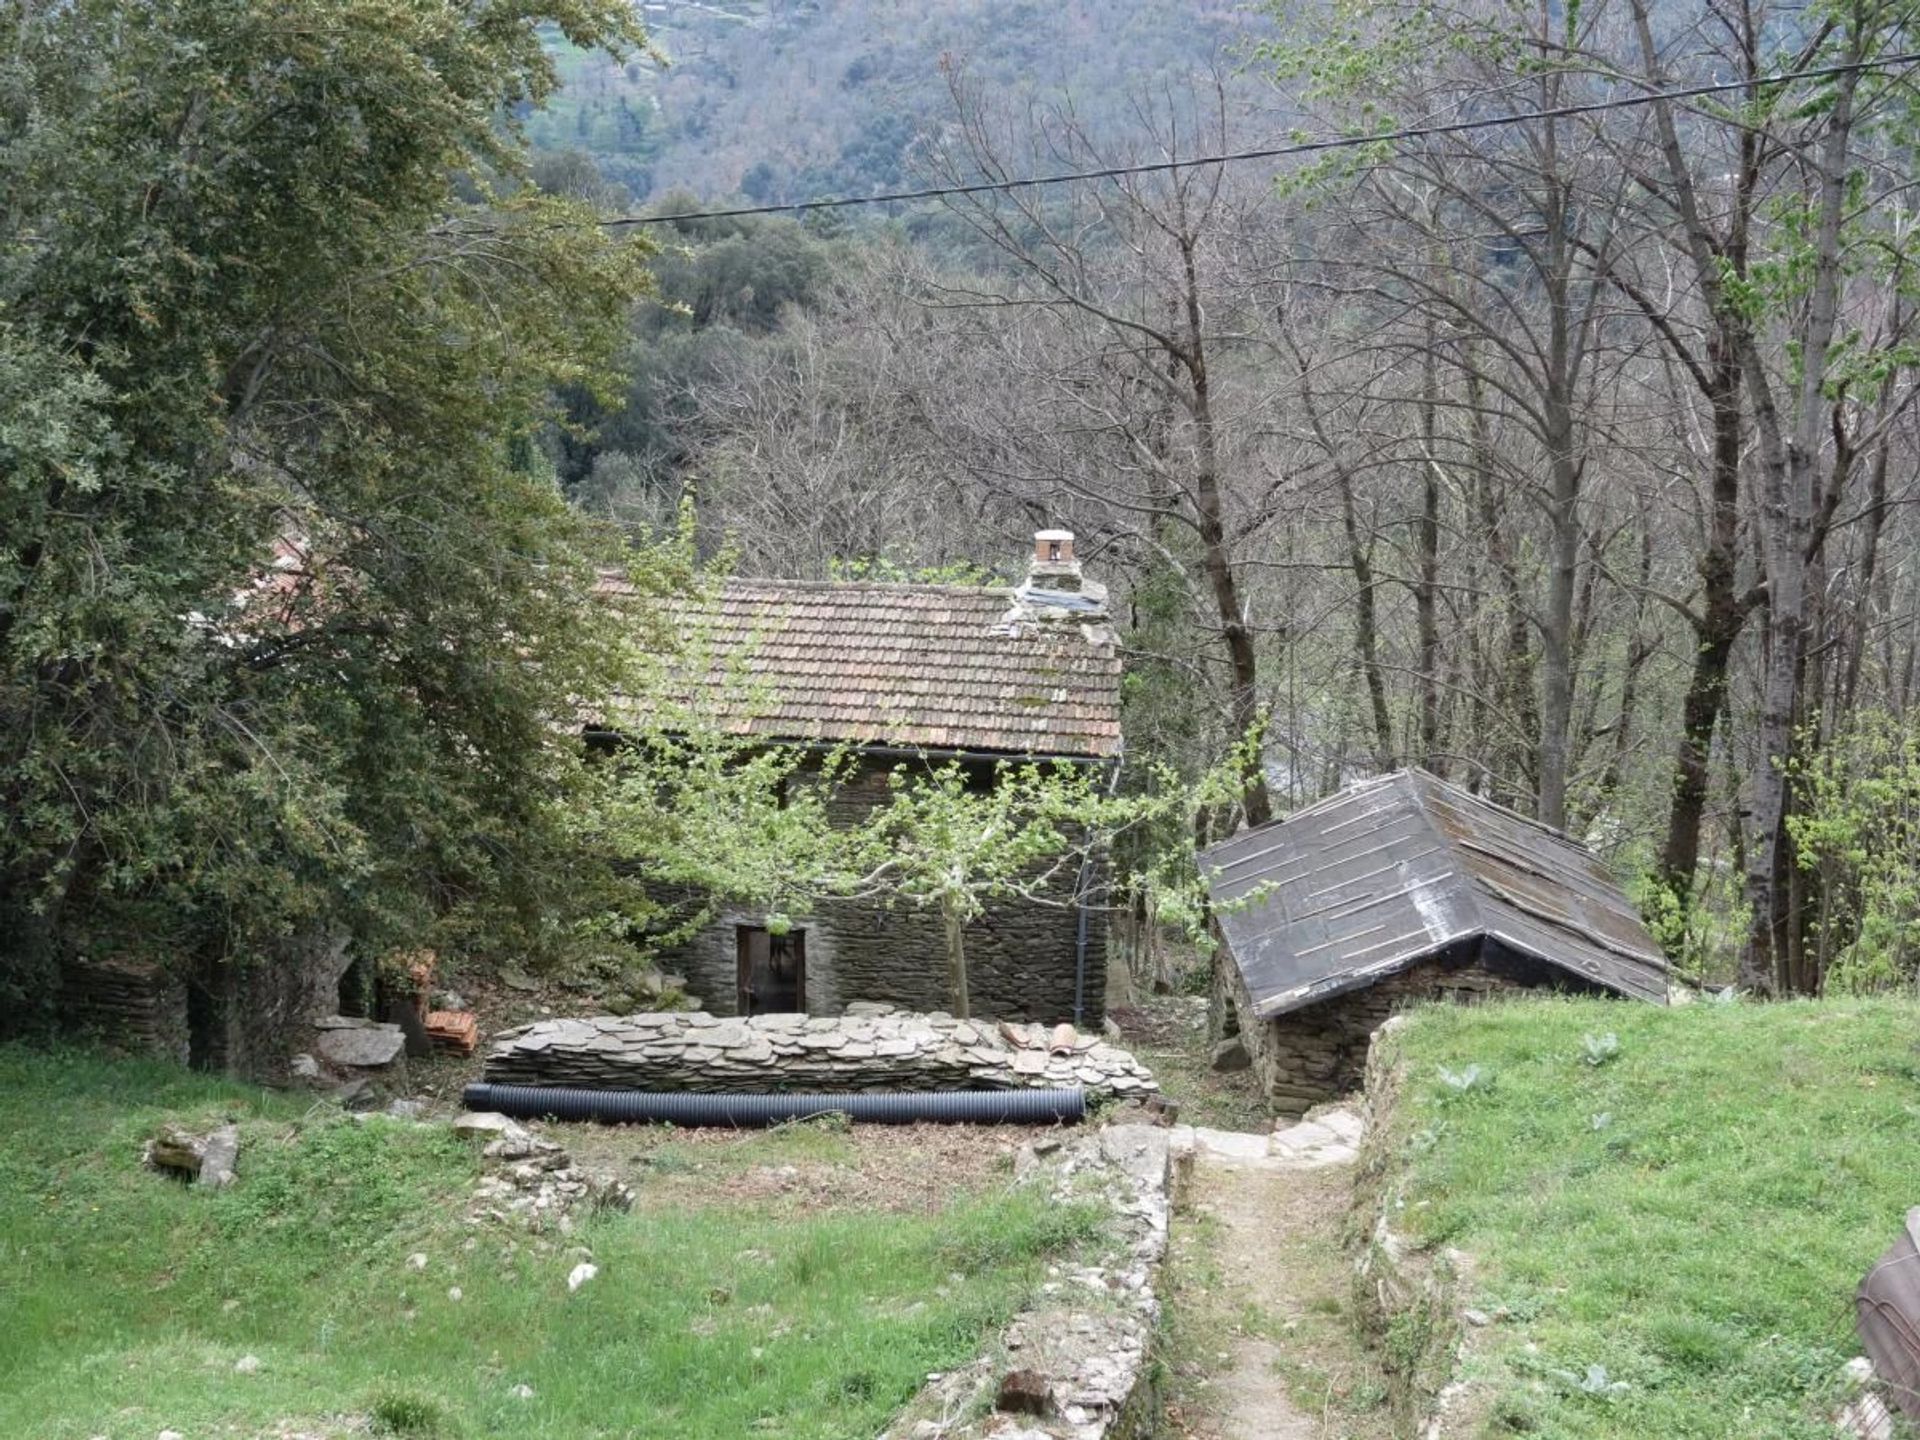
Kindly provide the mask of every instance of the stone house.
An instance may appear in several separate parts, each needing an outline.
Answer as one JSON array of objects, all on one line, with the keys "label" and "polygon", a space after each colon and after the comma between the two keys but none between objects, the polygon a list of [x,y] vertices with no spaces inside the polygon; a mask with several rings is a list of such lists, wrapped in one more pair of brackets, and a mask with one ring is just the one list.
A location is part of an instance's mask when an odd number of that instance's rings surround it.
[{"label": "stone house", "polygon": [[[697,631],[721,723],[738,734],[822,751],[857,746],[858,762],[835,796],[836,812],[853,824],[886,796],[886,773],[900,761],[958,761],[986,786],[1001,760],[1059,760],[1111,770],[1120,764],[1120,661],[1101,586],[1083,577],[1068,531],[1041,531],[1026,578],[1017,586],[730,579],[680,620]],[[944,941],[939,918],[881,898],[829,900],[776,935],[763,914],[725,907],[692,938],[661,958],[708,1010],[721,1015],[795,1011],[831,1016],[860,1001],[934,1012],[949,1004]],[[1097,1022],[1104,1009],[1107,929],[1101,909],[1088,899],[1101,877],[1084,865],[1053,881],[1045,900],[996,902],[963,932],[974,1014],[1020,1020]],[[613,716],[589,741],[618,743],[618,720]],[[610,578],[602,588],[617,598],[626,584]]]},{"label": "stone house", "polygon": [[1297,1114],[1358,1087],[1371,1034],[1396,1010],[1425,999],[1476,999],[1491,992],[1541,987],[1667,1002],[1669,966],[1632,904],[1596,855],[1565,835],[1419,770],[1407,770],[1364,783],[1210,848],[1201,858],[1216,916],[1215,1019],[1220,1033],[1239,1036],[1265,1093],[1278,1111]]}]

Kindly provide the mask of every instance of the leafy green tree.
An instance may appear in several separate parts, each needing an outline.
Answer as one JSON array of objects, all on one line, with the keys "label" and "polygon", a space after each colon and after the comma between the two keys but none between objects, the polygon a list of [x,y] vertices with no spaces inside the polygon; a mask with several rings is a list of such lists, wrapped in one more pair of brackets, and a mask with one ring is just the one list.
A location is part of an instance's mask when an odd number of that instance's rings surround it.
[{"label": "leafy green tree", "polygon": [[941,919],[952,1012],[963,1019],[971,1015],[964,928],[996,900],[1049,898],[1089,846],[1097,845],[1118,818],[1099,792],[1100,776],[1088,768],[1061,764],[1000,764],[983,776],[955,760],[916,771],[903,764],[889,774],[890,800],[871,817],[869,831],[887,857],[877,875],[904,902],[937,913]]},{"label": "leafy green tree", "polygon": [[1880,711],[1856,714],[1819,749],[1806,744],[1789,777],[1796,803],[1787,820],[1799,865],[1809,885],[1816,972],[1831,991],[1856,992],[1911,987],[1920,971],[1920,730],[1912,722]]},{"label": "leafy green tree", "polygon": [[623,337],[630,300],[646,286],[643,246],[599,231],[581,205],[527,188],[496,198],[524,158],[509,112],[542,101],[555,83],[538,27],[620,53],[643,39],[624,0],[540,0],[505,6],[446,0],[81,0],[0,9],[0,573],[0,959],[30,988],[30,965],[66,948],[143,949],[199,966],[244,958],[321,919],[375,944],[400,936],[506,948],[554,938],[582,765],[565,735],[581,702],[618,675],[625,640],[584,602],[611,543],[568,510],[532,444],[555,382],[593,383]]},{"label": "leafy green tree", "polygon": [[[1130,789],[1118,792],[1109,771],[1063,763],[999,762],[986,772],[952,760],[939,765],[897,766],[889,773],[889,800],[871,814],[854,853],[875,866],[858,882],[941,916],[953,1013],[964,1018],[971,1013],[964,928],[996,902],[1017,899],[1042,903],[1112,906],[1141,896],[1155,922],[1177,926],[1195,942],[1205,943],[1206,907],[1194,850],[1202,816],[1232,805],[1243,792],[1245,767],[1261,743],[1256,730],[1195,779],[1183,780],[1169,765],[1146,764]],[[1063,895],[1061,880],[1074,875],[1073,897]]]},{"label": "leafy green tree", "polygon": [[[724,902],[764,912],[772,929],[812,909],[822,896],[866,893],[876,864],[873,839],[857,826],[835,824],[836,801],[858,758],[850,746],[819,751],[739,733],[727,717],[752,712],[757,690],[741,654],[728,665],[717,661],[703,628],[685,607],[676,612],[672,642],[639,659],[633,672],[638,690],[628,703],[616,702],[606,720],[618,738],[590,768],[591,788],[580,811],[584,836],[624,881],[599,919],[610,933],[643,935],[650,946],[673,945],[698,930]],[[681,555],[691,546],[692,506],[682,506]],[[690,588],[714,583],[703,575]]]},{"label": "leafy green tree", "polygon": [[[662,245],[653,262],[656,295],[634,315],[631,336],[620,362],[624,391],[616,399],[585,385],[566,389],[566,424],[552,429],[547,440],[567,494],[584,510],[658,524],[673,511],[700,427],[697,398],[733,355],[776,334],[788,312],[814,304],[827,289],[838,250],[793,221],[737,218],[657,226]],[[652,208],[657,213],[700,210],[704,202],[687,192],[662,196]]]},{"label": "leafy green tree", "polygon": [[[651,944],[672,945],[702,927],[721,903],[754,908],[776,931],[829,900],[883,898],[940,916],[952,1010],[963,1017],[971,1011],[964,928],[998,901],[1105,904],[1118,889],[1150,892],[1172,922],[1196,921],[1192,815],[1233,795],[1241,756],[1190,787],[1159,766],[1128,795],[1111,793],[1108,772],[1062,763],[905,761],[887,771],[884,797],[872,804],[869,788],[849,786],[865,762],[851,744],[823,752],[737,732],[725,717],[752,712],[752,686],[744,665],[722,674],[709,662],[695,625],[670,656],[659,656],[643,702],[619,721],[620,744],[597,768],[596,801],[583,810],[588,839],[629,882],[602,917],[610,933],[645,932]],[[1121,886],[1104,877],[1080,896],[1092,858],[1106,859],[1121,836],[1143,837],[1125,852],[1143,866]],[[665,672],[708,677],[693,687]]]}]

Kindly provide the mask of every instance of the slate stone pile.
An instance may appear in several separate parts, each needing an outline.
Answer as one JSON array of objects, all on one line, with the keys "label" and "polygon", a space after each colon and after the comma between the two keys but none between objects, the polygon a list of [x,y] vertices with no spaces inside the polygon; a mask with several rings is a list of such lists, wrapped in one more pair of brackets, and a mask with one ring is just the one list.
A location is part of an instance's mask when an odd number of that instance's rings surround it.
[{"label": "slate stone pile", "polygon": [[[478,1183],[468,1215],[469,1223],[523,1221],[530,1229],[571,1233],[577,1210],[630,1210],[634,1200],[632,1189],[611,1175],[579,1166],[567,1150],[503,1115],[482,1112],[461,1114],[453,1122],[454,1134],[483,1145],[483,1155],[495,1168]],[[569,1290],[579,1288],[570,1281]]]},{"label": "slate stone pile", "polygon": [[312,1022],[316,1033],[312,1050],[322,1061],[350,1070],[379,1069],[402,1065],[405,1048],[405,1034],[400,1026],[357,1017],[327,1016]]},{"label": "slate stone pile", "polygon": [[675,1012],[545,1020],[501,1033],[488,1050],[484,1079],[494,1083],[610,1089],[716,1092],[782,1091],[843,1093],[877,1090],[941,1090],[1081,1087],[1094,1097],[1139,1098],[1158,1090],[1151,1073],[1127,1051],[1085,1034],[1062,1046],[1046,1026],[958,1020],[950,1016],[863,1009],[837,1018],[778,1013],[741,1019]]},{"label": "slate stone pile", "polygon": [[116,1049],[186,1063],[189,1052],[186,983],[158,965],[116,958],[98,959],[71,957],[62,967],[59,1003],[62,1020],[74,1031],[95,1035]]}]

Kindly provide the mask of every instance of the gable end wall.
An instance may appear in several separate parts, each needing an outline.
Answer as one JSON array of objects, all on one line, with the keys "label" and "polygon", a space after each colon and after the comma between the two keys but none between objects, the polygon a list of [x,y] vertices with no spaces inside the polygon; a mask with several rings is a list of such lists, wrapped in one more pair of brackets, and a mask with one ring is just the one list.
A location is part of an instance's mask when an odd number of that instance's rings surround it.
[{"label": "gable end wall", "polygon": [[[805,1005],[811,1015],[833,1015],[855,1001],[882,1002],[921,1012],[951,1008],[939,915],[879,898],[823,902],[817,914],[792,918],[795,928],[805,932]],[[972,1012],[977,1017],[1053,1023],[1073,1018],[1078,913],[1071,903],[1076,875],[1072,866],[1046,888],[1050,902],[995,900],[964,932]],[[763,915],[730,907],[690,939],[658,957],[663,969],[686,976],[689,991],[713,1014],[737,1013],[737,926],[762,924]],[[1097,906],[1089,916],[1082,1028],[1096,1028],[1104,1013],[1107,954],[1107,917]],[[869,762],[838,793],[832,813],[836,823],[855,824],[886,797],[886,765]]]}]

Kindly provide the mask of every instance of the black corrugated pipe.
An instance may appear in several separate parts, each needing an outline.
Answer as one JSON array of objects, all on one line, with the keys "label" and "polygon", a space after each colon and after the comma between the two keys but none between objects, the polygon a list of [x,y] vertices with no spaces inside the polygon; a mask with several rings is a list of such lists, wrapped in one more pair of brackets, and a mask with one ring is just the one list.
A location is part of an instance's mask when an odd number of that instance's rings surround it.
[{"label": "black corrugated pipe", "polygon": [[959,1122],[983,1124],[1048,1124],[1080,1121],[1085,1115],[1085,1092],[1080,1088],[856,1093],[712,1093],[611,1090],[477,1083],[466,1085],[462,1101],[469,1110],[495,1112],[515,1117],[746,1128],[840,1112],[855,1121],[874,1123]]}]

